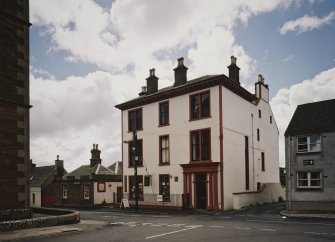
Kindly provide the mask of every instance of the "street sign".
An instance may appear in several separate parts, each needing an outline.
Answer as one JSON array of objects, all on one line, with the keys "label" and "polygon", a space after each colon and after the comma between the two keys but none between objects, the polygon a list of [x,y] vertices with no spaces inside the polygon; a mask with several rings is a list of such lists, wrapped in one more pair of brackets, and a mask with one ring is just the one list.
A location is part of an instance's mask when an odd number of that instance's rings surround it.
[{"label": "street sign", "polygon": [[122,204],[124,208],[130,208],[129,202],[128,199],[122,199],[121,201],[120,208],[122,208]]},{"label": "street sign", "polygon": [[314,160],[303,160],[303,164],[306,165],[314,165]]}]

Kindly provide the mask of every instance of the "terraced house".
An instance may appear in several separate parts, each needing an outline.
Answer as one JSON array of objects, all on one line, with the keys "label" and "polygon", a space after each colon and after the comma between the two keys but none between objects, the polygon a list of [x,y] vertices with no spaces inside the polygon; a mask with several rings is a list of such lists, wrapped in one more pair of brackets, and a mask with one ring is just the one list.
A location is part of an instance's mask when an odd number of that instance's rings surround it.
[{"label": "terraced house", "polygon": [[[131,204],[135,196],[134,161],[132,150],[132,131],[136,130],[138,139],[137,145],[138,167],[139,205],[144,206],[180,208],[193,208],[223,210],[235,208],[234,203],[256,203],[250,198],[264,190],[264,184],[279,184],[278,129],[269,104],[269,90],[261,74],[255,85],[255,95],[249,92],[240,85],[239,76],[239,68],[236,64],[236,58],[232,55],[229,67],[229,75],[208,75],[191,80],[187,80],[187,68],[184,64],[184,58],[178,58],[178,64],[174,71],[174,85],[158,90],[158,78],[155,74],[155,69],[150,70],[150,75],[146,80],[147,84],[137,98],[127,101],[116,106],[121,112],[122,128],[123,190],[124,197],[129,199]],[[243,201],[237,199],[246,194],[250,194],[249,200]],[[270,198],[277,200],[276,193]]]},{"label": "terraced house", "polygon": [[287,180],[287,210],[319,210],[335,211],[335,148],[335,99],[329,100],[299,105],[294,114],[285,133],[286,160]]}]

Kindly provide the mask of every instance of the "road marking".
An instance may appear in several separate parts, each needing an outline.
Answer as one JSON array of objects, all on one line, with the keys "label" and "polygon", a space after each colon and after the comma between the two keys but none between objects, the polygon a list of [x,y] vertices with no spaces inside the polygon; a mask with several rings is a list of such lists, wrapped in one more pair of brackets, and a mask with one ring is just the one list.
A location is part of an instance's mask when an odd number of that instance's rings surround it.
[{"label": "road marking", "polygon": [[208,226],[211,228],[223,228],[225,226]]},{"label": "road marking", "polygon": [[278,230],[270,229],[260,229],[260,231],[267,231],[272,232],[276,232]]},{"label": "road marking", "polygon": [[235,227],[235,229],[248,230],[250,230],[250,228],[240,227]]},{"label": "road marking", "polygon": [[151,225],[153,223],[142,223],[142,226]]},{"label": "road marking", "polygon": [[158,227],[163,226],[160,224],[153,224],[149,226]]},{"label": "road marking", "polygon": [[196,228],[201,227],[203,227],[203,225],[190,225],[188,226],[184,226],[188,228],[192,227]]},{"label": "road marking", "polygon": [[219,218],[226,219],[231,219],[233,217],[221,217]]},{"label": "road marking", "polygon": [[304,234],[309,234],[320,235],[320,233],[314,232],[304,232]]},{"label": "road marking", "polygon": [[188,228],[180,230],[170,232],[162,234],[155,235],[144,238],[146,239],[150,239],[160,237],[167,235],[176,233],[185,231],[197,228],[198,227],[191,227],[189,228]]},{"label": "road marking", "polygon": [[276,223],[289,224],[293,224],[310,225],[320,225],[331,226],[335,226],[335,222],[334,224],[320,223],[311,223],[295,222],[282,221],[278,221],[262,220],[246,220],[244,221],[251,222],[255,222],[272,223]]},{"label": "road marking", "polygon": [[167,226],[171,227],[178,227],[186,225],[184,224],[174,224],[170,225]]}]

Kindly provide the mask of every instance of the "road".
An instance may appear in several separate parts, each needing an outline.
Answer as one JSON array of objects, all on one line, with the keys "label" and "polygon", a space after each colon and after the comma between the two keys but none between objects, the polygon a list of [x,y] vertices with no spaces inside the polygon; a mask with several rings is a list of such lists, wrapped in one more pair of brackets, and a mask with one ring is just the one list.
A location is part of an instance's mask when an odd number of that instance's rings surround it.
[{"label": "road", "polygon": [[81,211],[81,218],[83,221],[102,221],[107,225],[102,229],[91,231],[62,235],[55,237],[34,239],[29,241],[41,241],[52,242],[60,241],[64,242],[87,241],[189,241],[246,241],[250,242],[255,241],[279,241],[284,242],[293,241],[297,242],[302,241],[335,241],[335,220],[307,219],[293,219],[282,217],[278,212],[284,209],[284,204],[272,204],[249,209],[235,213],[215,215],[209,214],[154,214],[113,212],[104,210],[86,211]]}]

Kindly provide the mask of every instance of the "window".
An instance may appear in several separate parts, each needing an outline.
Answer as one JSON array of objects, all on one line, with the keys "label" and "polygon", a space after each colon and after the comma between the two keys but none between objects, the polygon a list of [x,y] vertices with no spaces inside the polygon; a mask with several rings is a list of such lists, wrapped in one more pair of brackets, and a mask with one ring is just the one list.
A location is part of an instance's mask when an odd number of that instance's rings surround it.
[{"label": "window", "polygon": [[272,116],[270,116],[270,124],[272,124]]},{"label": "window", "polygon": [[[137,140],[137,147],[136,152],[137,150],[137,158],[138,156],[137,164],[138,166],[142,166],[143,164],[143,149],[142,140]],[[133,141],[131,141],[129,142],[128,143],[129,164],[128,162],[130,168],[134,166],[134,161],[135,157],[133,151],[132,153]]]},{"label": "window", "polygon": [[257,141],[260,141],[260,129],[257,129]]},{"label": "window", "polygon": [[301,188],[305,189],[322,188],[321,172],[319,171],[314,171],[312,172],[297,172],[297,187],[298,189]]},{"label": "window", "polygon": [[[129,176],[129,199],[135,199],[135,177],[133,176]],[[143,176],[137,176],[138,184],[138,198],[143,200]]]},{"label": "window", "polygon": [[165,136],[160,136],[159,138],[160,156],[160,164],[162,165],[169,164],[170,162],[169,146],[169,136],[167,135]]},{"label": "window", "polygon": [[208,117],[210,116],[210,96],[209,92],[206,92],[202,93],[190,96],[190,118],[191,120],[196,119]]},{"label": "window", "polygon": [[170,201],[170,176],[168,175],[161,175],[159,176],[160,186],[160,195],[164,196],[163,197],[163,201]]},{"label": "window", "polygon": [[126,194],[127,192],[127,176],[124,176],[124,190]]},{"label": "window", "polygon": [[97,191],[100,192],[105,192],[106,191],[106,187],[105,182],[98,182],[97,185]]},{"label": "window", "polygon": [[298,137],[297,152],[299,153],[316,152],[320,152],[321,150],[321,136],[319,135],[310,135],[312,136]]},{"label": "window", "polygon": [[90,199],[90,185],[88,184],[83,184],[83,198],[86,200]]},{"label": "window", "polygon": [[202,129],[204,130],[191,131],[191,161],[199,161],[210,160],[211,154],[210,149],[210,129]]},{"label": "window", "polygon": [[261,110],[260,109],[258,110],[259,118],[261,118]]},{"label": "window", "polygon": [[265,171],[265,156],[264,152],[261,152],[261,170],[264,171]]},{"label": "window", "polygon": [[169,123],[169,102],[164,102],[159,104],[159,125],[168,125]]},{"label": "window", "polygon": [[128,112],[128,130],[130,131],[137,130],[141,130],[142,128],[142,109],[136,109],[138,110],[133,110]]},{"label": "window", "polygon": [[32,203],[35,204],[35,193],[32,193]]},{"label": "window", "polygon": [[64,184],[62,186],[62,195],[63,199],[67,199],[68,197],[68,191],[67,186],[68,185]]}]

